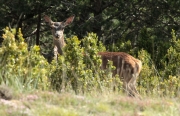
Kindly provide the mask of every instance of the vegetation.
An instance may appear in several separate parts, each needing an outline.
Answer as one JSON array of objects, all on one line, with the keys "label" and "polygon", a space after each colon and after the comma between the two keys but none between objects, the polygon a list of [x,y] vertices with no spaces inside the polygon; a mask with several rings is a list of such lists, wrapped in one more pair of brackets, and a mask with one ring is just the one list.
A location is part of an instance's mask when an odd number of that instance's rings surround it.
[{"label": "vegetation", "polygon": [[157,97],[152,99],[152,96],[151,98],[147,97],[145,99],[141,100],[134,99],[130,98],[128,98],[125,96],[113,93],[108,92],[104,93],[94,93],[90,95],[76,95],[72,93],[68,92],[69,93],[62,93],[60,94],[55,92],[43,91],[33,91],[35,92],[25,93],[20,95],[16,95],[14,99],[10,101],[1,100],[0,103],[1,103],[0,108],[0,114],[4,116],[17,116],[22,115],[29,116],[33,115],[42,116],[50,116],[48,115],[55,116],[83,116],[87,115],[87,116],[91,115],[96,116],[132,116],[148,116],[157,115],[168,116],[170,115],[175,116],[179,116],[179,109],[180,105],[179,104],[179,100],[175,99],[165,98],[161,98]]},{"label": "vegetation", "polygon": [[[83,115],[167,115],[179,115],[180,89],[180,47],[179,30],[179,6],[180,2],[176,1],[154,1],[134,0],[130,1],[116,0],[93,0],[76,1],[72,0],[67,1],[65,0],[58,1],[54,0],[48,1],[49,0],[42,1],[18,0],[14,1],[8,0],[0,0],[0,14],[4,17],[0,19],[0,27],[1,31],[0,46],[0,105],[0,114],[5,115],[32,115],[36,114],[41,115],[72,115],[76,116]],[[129,53],[143,62],[143,68],[137,82],[137,88],[142,96],[142,100],[126,97],[122,92],[122,83],[118,76],[113,77],[111,72],[115,67],[112,66],[112,62],[109,62],[107,70],[101,70],[101,58],[96,54],[100,51],[120,51]],[[49,30],[41,19],[45,14],[50,15],[53,20],[62,21],[67,17],[72,14],[76,15],[74,23],[65,29],[65,37],[67,45],[64,48],[64,56],[59,55],[57,61],[53,60],[52,49],[52,38]],[[8,111],[8,107],[13,107],[13,111]],[[20,105],[22,109],[15,109]]]},{"label": "vegetation", "polygon": [[8,85],[23,91],[25,89],[23,88],[30,89],[46,89],[48,82],[47,74],[48,74],[46,69],[48,65],[48,63],[46,59],[39,53],[40,48],[37,46],[33,46],[28,52],[27,44],[25,43],[20,30],[19,31],[17,37],[18,35],[18,40],[15,40],[15,29],[11,30],[7,28],[3,30],[5,33],[3,35],[4,40],[0,49],[0,83]]},{"label": "vegetation", "polygon": [[[152,60],[156,66],[157,70],[162,70],[164,65],[161,61],[163,55],[163,57],[167,54],[167,50],[171,45],[171,31],[173,28],[176,32],[177,36],[179,36],[180,27],[179,8],[180,2],[168,0],[164,1],[160,0],[153,1],[153,0],[148,1],[144,0],[133,0],[129,1],[125,0],[75,0],[60,0],[62,1],[53,0],[49,1],[49,0],[42,1],[38,0],[18,0],[14,1],[10,0],[0,0],[0,15],[4,17],[0,19],[0,30],[7,26],[18,29],[21,28],[24,37],[29,46],[40,45],[42,52],[46,57],[51,57],[52,51],[52,38],[49,30],[43,21],[43,17],[45,14],[51,17],[53,21],[62,21],[71,15],[75,14],[74,22],[65,31],[66,36],[71,37],[69,36],[76,35],[80,40],[85,36],[87,32],[92,32],[96,33],[99,38],[98,39],[102,41],[104,45],[109,46],[108,51],[121,51],[129,52],[129,49],[123,48],[122,43],[126,43],[128,41],[132,44],[127,48],[136,48],[136,56],[138,51],[138,50],[145,49],[150,55]],[[124,49],[116,49],[120,47]],[[2,37],[0,40],[3,41]],[[3,33],[1,30],[1,35]]]},{"label": "vegetation", "polygon": [[[71,38],[67,39],[67,44],[64,48],[64,56],[58,56],[58,61],[54,60],[50,63],[40,54],[40,50],[38,46],[32,46],[28,52],[28,47],[23,38],[20,29],[17,35],[18,39],[15,39],[15,30],[13,29],[5,28],[3,36],[4,40],[0,49],[0,60],[1,64],[0,73],[0,80],[1,84],[0,91],[1,98],[9,100],[9,99],[13,99],[23,107],[27,112],[19,112],[15,110],[9,113],[5,112],[2,110],[0,112],[5,115],[9,115],[12,113],[15,115],[25,114],[29,115],[34,113],[41,115],[50,115],[48,114],[57,115],[86,115],[90,114],[99,115],[127,115],[125,114],[134,115],[153,115],[153,110],[160,114],[169,115],[170,110],[172,115],[177,113],[179,114],[178,108],[180,83],[180,79],[178,73],[173,73],[170,71],[178,71],[178,65],[175,65],[171,62],[167,62],[167,58],[173,55],[174,58],[179,62],[178,55],[179,53],[178,48],[179,40],[174,35],[174,31],[171,32],[173,36],[172,41],[175,46],[171,46],[168,50],[168,54],[162,60],[168,69],[158,72],[152,62],[151,63],[150,55],[144,50],[139,51],[138,56],[143,62],[143,69],[138,80],[138,89],[144,98],[141,102],[138,99],[125,97],[122,93],[122,83],[118,76],[112,77],[111,69],[113,70],[112,62],[109,63],[107,70],[101,70],[100,67],[102,61],[96,52],[106,50],[102,43],[97,43],[98,41],[96,34],[90,33],[81,40],[81,41],[75,36]],[[24,95],[26,97],[30,96],[27,101],[20,102],[20,98],[22,100]],[[148,96],[158,99],[164,99],[163,101],[151,100]],[[8,105],[2,105],[1,109],[7,109]],[[51,107],[47,112],[38,112],[48,108]],[[163,110],[162,105],[167,109],[167,112],[161,111]],[[120,110],[124,112],[119,112],[119,106],[124,107]],[[32,107],[34,110],[30,110],[26,107]],[[165,76],[168,75],[168,78],[163,78],[160,76]],[[81,106],[87,107],[82,111]],[[43,105],[43,107],[36,108],[40,105]],[[1,103],[9,102],[12,106],[11,102],[5,101]],[[172,100],[177,98],[177,102]],[[28,101],[30,98],[33,102]],[[19,104],[15,104],[14,108]],[[50,98],[50,103],[47,102]],[[53,91],[55,92],[48,92],[46,91]],[[22,96],[18,95],[21,93]],[[38,91],[38,94],[35,92]],[[7,89],[12,88],[14,89]]]}]

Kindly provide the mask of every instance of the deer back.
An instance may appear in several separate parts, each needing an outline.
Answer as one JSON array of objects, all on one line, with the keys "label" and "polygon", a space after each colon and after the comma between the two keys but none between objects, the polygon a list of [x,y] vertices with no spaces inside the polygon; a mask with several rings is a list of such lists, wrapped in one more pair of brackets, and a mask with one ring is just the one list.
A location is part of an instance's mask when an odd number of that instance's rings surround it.
[{"label": "deer back", "polygon": [[142,65],[141,61],[126,53],[122,52],[99,52],[98,54],[101,56],[102,60],[102,68],[105,69],[107,68],[108,59],[109,60],[113,62],[113,66],[117,67],[116,68],[113,72],[113,75],[119,74],[118,75],[123,78],[128,78],[128,80],[132,78],[132,75],[135,75],[136,78],[139,74],[141,70],[142,66]]}]

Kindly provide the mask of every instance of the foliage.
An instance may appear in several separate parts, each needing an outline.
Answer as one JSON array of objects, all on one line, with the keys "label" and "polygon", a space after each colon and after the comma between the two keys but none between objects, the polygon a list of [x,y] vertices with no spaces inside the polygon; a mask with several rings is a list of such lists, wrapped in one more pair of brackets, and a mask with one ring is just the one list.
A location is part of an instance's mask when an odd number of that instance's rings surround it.
[{"label": "foliage", "polygon": [[48,69],[47,71],[48,64],[46,60],[43,56],[41,56],[39,52],[40,50],[39,46],[33,46],[28,52],[27,48],[27,44],[25,43],[20,29],[19,28],[18,35],[18,39],[15,40],[15,33],[16,33],[14,29],[10,30],[9,28],[5,28],[4,31],[3,38],[4,40],[0,49],[0,83],[3,84],[3,83],[9,86],[12,86],[20,90],[25,90],[38,88],[43,89],[47,89],[48,83],[47,77]]},{"label": "foliage", "polygon": [[179,48],[180,44],[180,39],[177,39],[175,35],[175,31],[173,29],[171,33],[172,34],[171,45],[167,51],[167,53],[164,57],[164,60],[161,61],[164,62],[164,73],[163,71],[164,76],[172,75],[173,76],[179,76],[180,74],[180,66],[179,68],[180,64],[180,46]]},{"label": "foliage", "polygon": [[[105,70],[101,70],[101,65],[102,61],[100,56],[98,56],[98,51],[106,51],[105,47],[99,40],[97,35],[93,33],[90,33],[81,40],[76,36],[66,39],[67,45],[63,49],[64,53],[63,56],[58,55],[58,61],[54,60],[49,64],[45,58],[40,54],[40,47],[35,45],[28,49],[28,45],[24,41],[24,39],[20,28],[18,32],[14,29],[5,28],[3,36],[3,42],[0,48],[0,84],[4,84],[20,90],[20,91],[34,89],[42,89],[40,90],[51,89],[56,90],[60,92],[65,91],[70,91],[74,90],[76,94],[77,93],[107,92],[113,92],[114,90],[118,92],[122,90],[122,83],[118,76],[112,77],[112,72],[115,68],[110,60],[108,63],[108,68]],[[142,96],[148,95],[168,96],[175,97],[179,96],[180,82],[179,74],[180,50],[179,48],[180,44],[180,40],[176,38],[174,30],[172,32],[172,40],[170,41],[171,45],[167,51],[167,54],[163,57],[161,57],[161,63],[163,68],[160,71],[157,67],[156,64],[152,58],[151,53],[144,49],[139,50],[135,48],[131,47],[131,43],[130,41],[119,43],[115,43],[120,47],[114,48],[118,51],[127,51],[134,56],[138,52],[137,56],[143,63],[143,68],[137,81],[138,86],[138,90]]]},{"label": "foliage", "polygon": [[[104,48],[100,42],[98,47],[97,44],[97,36],[94,34],[92,32],[81,41],[75,36],[72,38],[67,39],[67,44],[64,49],[64,53],[63,56],[59,56],[57,62],[55,61],[54,60],[51,64],[51,73],[50,78],[52,87],[57,90],[59,91],[64,89],[64,86],[67,90],[70,86],[67,85],[71,84],[76,93],[83,92],[83,93],[95,91],[104,91],[105,88],[111,90],[115,87],[119,87],[122,83],[116,78],[112,78],[112,75],[111,70],[115,67],[113,67],[111,62],[109,62],[109,68],[106,70],[101,70],[101,58],[97,54],[99,50],[104,50]],[[81,43],[83,46],[82,48],[80,45]]]},{"label": "foliage", "polygon": [[176,34],[175,36],[175,32],[173,29],[171,33],[172,34],[171,45],[167,51],[167,53],[162,61],[164,64],[164,70],[161,71],[161,75],[162,75],[164,80],[161,84],[163,88],[164,92],[166,95],[177,96],[179,93],[180,84],[179,86],[180,78],[180,48],[180,39],[177,39]]},{"label": "foliage", "polygon": [[162,82],[160,84],[162,95],[167,96],[169,96],[174,97],[179,96],[180,92],[179,90],[180,88],[180,78],[179,80],[180,76],[171,76],[171,75],[167,78],[169,79],[166,79]]},{"label": "foliage", "polygon": [[174,30],[172,30],[172,36],[171,45],[167,51],[167,54],[163,57],[161,59],[161,64],[163,64],[163,69],[161,70],[157,70],[156,66],[151,58],[151,56],[146,52],[148,51],[142,50],[140,51],[138,57],[139,55],[139,57],[143,63],[143,68],[140,76],[140,80],[138,82],[140,86],[139,87],[140,92],[142,92],[142,94],[147,94],[155,95],[157,94],[161,96],[165,96],[164,95],[173,97],[174,96],[178,96],[179,94],[179,87],[180,89],[179,81],[180,83],[179,72],[180,53],[179,48],[180,44],[180,40],[176,38]]},{"label": "foliage", "polygon": [[154,65],[151,59],[151,56],[146,52],[148,51],[142,50],[140,51],[139,51],[138,55],[139,59],[143,62],[142,70],[140,74],[140,76],[138,80],[139,87],[138,88],[141,94],[147,95],[151,95],[156,94],[158,88],[159,82],[159,78],[158,71],[157,73]]},{"label": "foliage", "polygon": [[[79,39],[83,38],[87,32],[93,32],[98,34],[99,40],[102,40],[105,45],[110,45],[118,43],[122,43],[130,41],[131,45],[128,47],[131,48],[138,47],[138,50],[143,49],[150,53],[151,57],[153,61],[156,65],[158,70],[162,70],[164,65],[161,61],[163,55],[163,58],[167,53],[167,49],[171,46],[169,41],[171,36],[170,32],[173,28],[176,32],[179,37],[180,27],[179,8],[180,2],[168,0],[164,1],[160,0],[153,1],[153,0],[148,1],[146,0],[134,0],[130,1],[120,0],[78,0],[59,0],[61,1],[53,0],[49,1],[49,0],[40,1],[40,0],[33,1],[29,0],[18,0],[14,1],[10,0],[0,0],[0,15],[4,17],[0,19],[0,30],[8,25],[16,29],[21,28],[25,39],[28,42],[29,46],[40,45],[41,49],[46,57],[52,57],[51,45],[52,41],[50,33],[43,22],[43,17],[45,14],[50,16],[53,21],[62,21],[72,14],[76,16],[73,23],[65,30],[66,36],[77,35]],[[124,47],[117,45],[114,50],[120,50],[116,47]],[[4,40],[0,37],[0,43]],[[4,32],[0,31],[0,35]]]}]

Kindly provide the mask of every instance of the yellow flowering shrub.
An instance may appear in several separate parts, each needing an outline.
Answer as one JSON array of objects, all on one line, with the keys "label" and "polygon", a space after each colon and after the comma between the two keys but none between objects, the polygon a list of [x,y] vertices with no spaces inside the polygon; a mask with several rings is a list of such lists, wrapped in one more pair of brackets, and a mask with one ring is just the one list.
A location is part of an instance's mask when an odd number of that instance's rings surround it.
[{"label": "yellow flowering shrub", "polygon": [[36,89],[34,88],[46,89],[48,86],[48,70],[47,72],[48,63],[45,58],[41,55],[40,54],[40,50],[39,46],[33,46],[28,52],[27,45],[24,41],[24,39],[20,28],[17,34],[17,38],[15,38],[16,33],[15,29],[10,29],[7,27],[2,31],[4,31],[3,38],[4,39],[1,47],[0,48],[0,84],[4,83],[22,90],[27,89]]}]

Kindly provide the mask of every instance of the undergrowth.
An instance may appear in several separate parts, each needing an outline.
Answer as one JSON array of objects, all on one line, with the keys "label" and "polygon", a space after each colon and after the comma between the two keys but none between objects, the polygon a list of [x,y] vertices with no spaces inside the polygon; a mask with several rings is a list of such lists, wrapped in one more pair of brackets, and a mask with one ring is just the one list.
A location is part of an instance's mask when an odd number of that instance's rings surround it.
[{"label": "undergrowth", "polygon": [[[98,93],[108,92],[121,93],[122,91],[122,83],[118,76],[112,77],[112,72],[115,68],[110,60],[106,70],[101,70],[101,58],[96,54],[100,51],[105,51],[105,48],[102,43],[98,41],[98,37],[94,33],[90,33],[81,40],[81,41],[75,36],[71,38],[67,39],[67,45],[63,48],[64,54],[63,56],[59,55],[57,61],[53,60],[50,64],[40,53],[40,47],[35,45],[28,51],[27,45],[24,41],[24,39],[20,29],[16,33],[14,29],[5,28],[2,36],[4,40],[0,48],[0,83],[11,87],[19,91],[40,90],[55,90],[59,92],[70,91],[75,91],[76,94],[85,94],[97,92]],[[138,90],[142,96],[160,96],[179,97],[180,83],[179,67],[180,57],[180,49],[179,51],[180,41],[174,36],[176,32],[172,31],[172,46],[169,48],[166,56],[162,57],[162,64],[164,64],[164,68],[160,69],[157,69],[156,66],[151,59],[151,57],[146,50],[138,50],[138,57],[143,63],[143,68],[139,77],[137,81]],[[132,47],[130,52],[134,51]],[[127,42],[129,47],[130,42]],[[123,48],[124,51],[126,48]],[[17,38],[15,35],[17,34]]]}]

